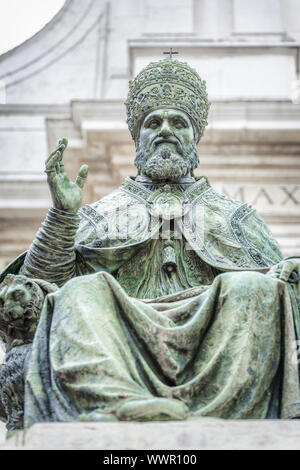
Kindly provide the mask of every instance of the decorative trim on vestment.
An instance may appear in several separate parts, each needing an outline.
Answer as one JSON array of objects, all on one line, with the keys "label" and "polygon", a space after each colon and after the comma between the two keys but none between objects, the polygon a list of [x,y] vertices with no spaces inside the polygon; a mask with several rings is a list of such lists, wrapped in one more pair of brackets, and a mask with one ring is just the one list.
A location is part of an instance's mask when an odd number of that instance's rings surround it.
[{"label": "decorative trim on vestment", "polygon": [[205,177],[202,177],[186,189],[185,194],[185,195],[189,200],[191,203],[195,204],[198,200],[200,198],[208,191],[212,189],[210,185]]},{"label": "decorative trim on vestment", "polygon": [[83,216],[83,217],[87,219],[97,228],[97,226],[104,218],[104,216],[98,214],[95,209],[88,205],[84,205],[78,212],[78,214]]},{"label": "decorative trim on vestment", "polygon": [[256,211],[247,204],[243,204],[235,210],[231,218],[230,224],[234,234],[243,247],[247,250],[247,252],[253,261],[259,266],[263,267],[267,266],[262,257],[260,253],[253,246],[249,241],[245,235],[243,230],[241,224],[244,218],[254,212]]},{"label": "decorative trim on vestment", "polygon": [[[149,197],[154,193],[148,189],[142,184],[129,177],[127,177],[124,181],[120,189],[128,194],[137,198],[142,202],[146,202]],[[184,192],[187,199],[192,203],[196,203],[196,197],[202,196],[207,190],[212,189],[205,177],[202,177],[194,183],[189,186]],[[177,186],[180,187],[180,185],[172,184],[167,185],[173,187]]]},{"label": "decorative trim on vestment", "polygon": [[148,198],[152,195],[152,191],[148,190],[145,186],[137,182],[128,176],[124,181],[120,189],[125,192],[125,193],[135,197],[135,198],[139,199],[140,202],[146,202]]}]

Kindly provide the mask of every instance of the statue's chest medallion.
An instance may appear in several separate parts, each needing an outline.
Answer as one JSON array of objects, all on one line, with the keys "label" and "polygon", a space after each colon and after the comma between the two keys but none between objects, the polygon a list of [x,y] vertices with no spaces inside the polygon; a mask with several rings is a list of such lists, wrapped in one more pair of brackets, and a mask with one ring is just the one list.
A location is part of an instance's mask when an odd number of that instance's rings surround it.
[{"label": "statue's chest medallion", "polygon": [[147,198],[147,208],[150,214],[154,217],[161,218],[165,220],[170,220],[183,217],[188,211],[190,207],[189,201],[181,191],[176,188],[172,188],[169,184],[158,189]]}]

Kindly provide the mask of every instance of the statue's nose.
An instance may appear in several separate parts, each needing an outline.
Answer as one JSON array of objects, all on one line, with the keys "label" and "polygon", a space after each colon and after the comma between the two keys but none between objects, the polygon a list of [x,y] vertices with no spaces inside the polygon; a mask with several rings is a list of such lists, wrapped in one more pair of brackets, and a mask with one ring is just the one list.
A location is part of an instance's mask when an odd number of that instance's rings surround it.
[{"label": "statue's nose", "polygon": [[172,133],[171,129],[170,128],[168,123],[166,122],[165,121],[162,125],[161,130],[160,132],[161,136],[166,137],[170,136]]}]

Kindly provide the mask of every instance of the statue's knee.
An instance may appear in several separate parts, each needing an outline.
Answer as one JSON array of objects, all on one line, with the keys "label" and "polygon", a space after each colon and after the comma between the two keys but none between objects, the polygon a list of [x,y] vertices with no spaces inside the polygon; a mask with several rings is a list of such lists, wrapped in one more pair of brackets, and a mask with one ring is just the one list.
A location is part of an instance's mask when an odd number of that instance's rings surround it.
[{"label": "statue's knee", "polygon": [[269,277],[264,274],[258,272],[246,271],[239,272],[235,272],[225,273],[220,276],[222,280],[222,286],[226,292],[235,293],[241,296],[246,295],[251,291],[255,290],[268,293],[273,291],[276,283],[273,279]]}]

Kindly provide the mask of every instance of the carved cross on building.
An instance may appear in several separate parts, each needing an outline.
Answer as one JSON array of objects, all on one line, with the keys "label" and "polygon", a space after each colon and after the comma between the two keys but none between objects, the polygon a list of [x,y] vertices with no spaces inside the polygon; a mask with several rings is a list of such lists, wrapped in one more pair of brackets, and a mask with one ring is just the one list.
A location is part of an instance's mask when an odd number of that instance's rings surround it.
[{"label": "carved cross on building", "polygon": [[170,46],[169,51],[165,52],[162,53],[165,54],[169,54],[170,59],[172,59],[172,55],[174,54],[178,54],[178,52],[173,51],[173,48],[171,47]]}]

